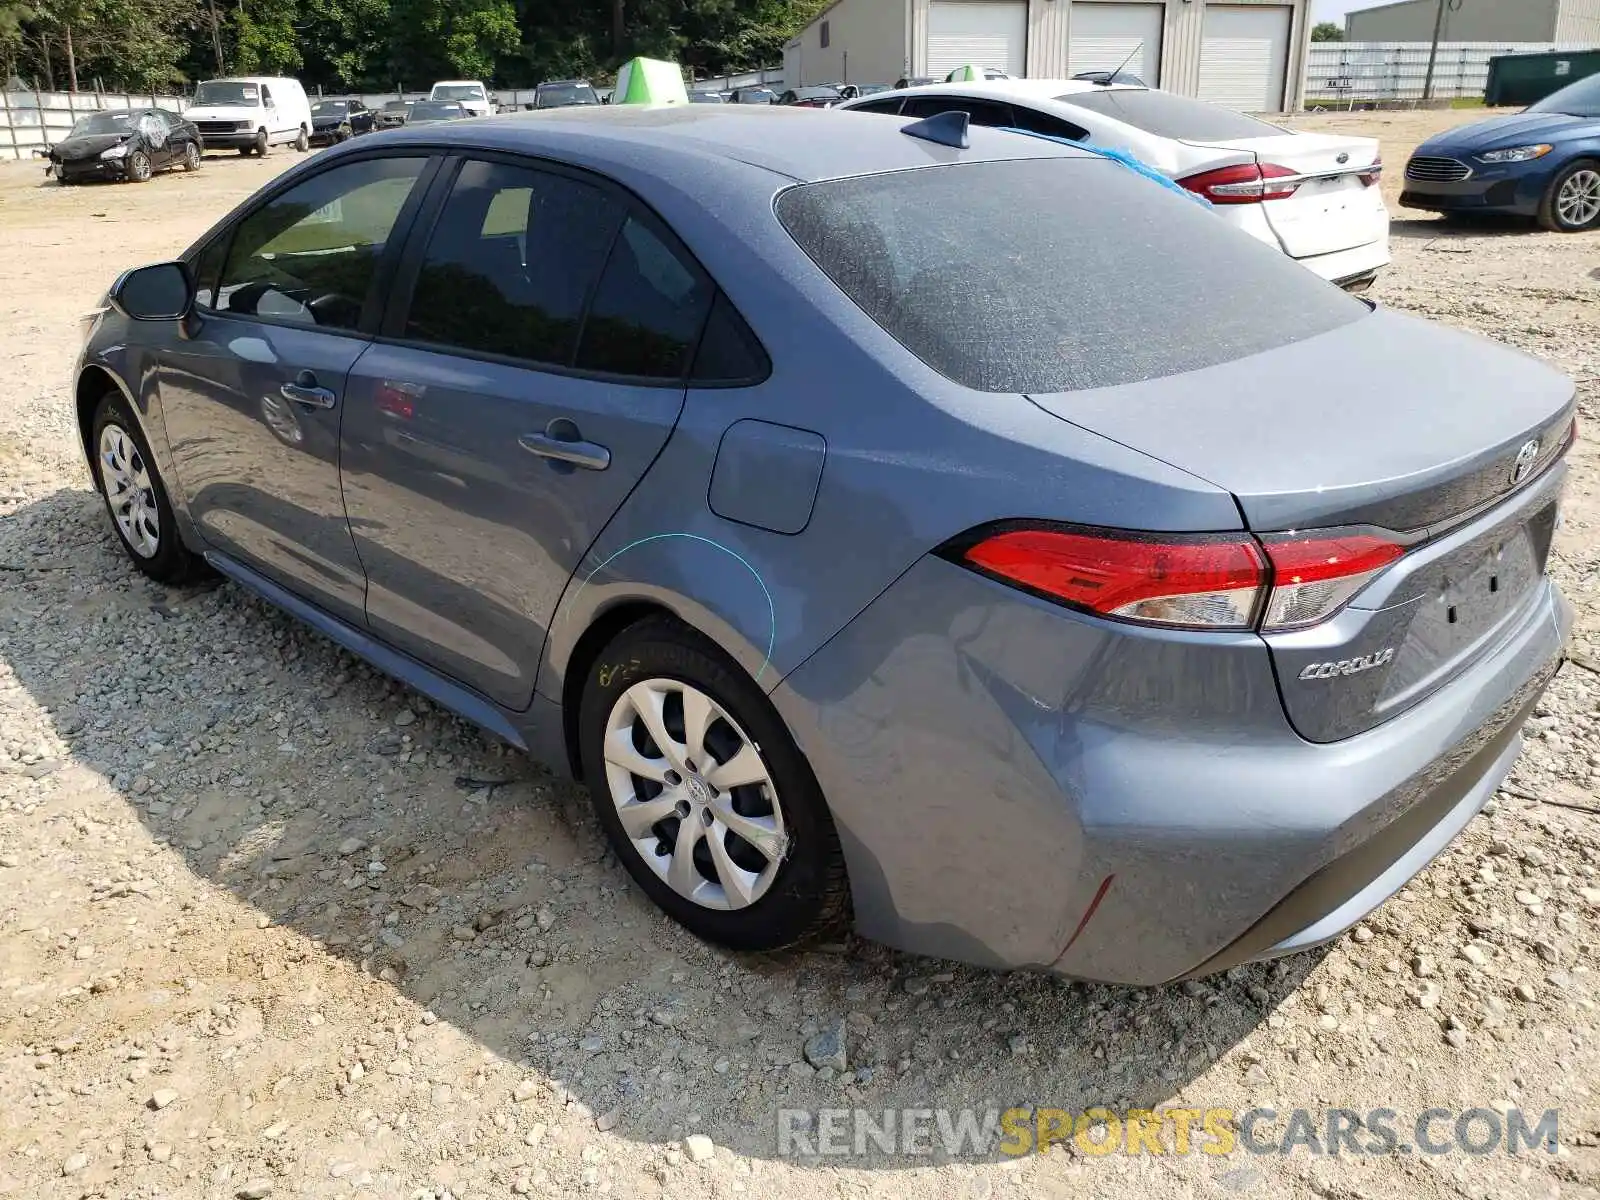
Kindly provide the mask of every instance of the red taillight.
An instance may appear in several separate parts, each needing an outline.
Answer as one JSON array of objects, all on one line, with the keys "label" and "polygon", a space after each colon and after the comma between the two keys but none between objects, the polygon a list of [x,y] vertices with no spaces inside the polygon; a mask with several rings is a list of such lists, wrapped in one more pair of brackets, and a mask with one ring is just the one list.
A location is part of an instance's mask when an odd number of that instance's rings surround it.
[{"label": "red taillight", "polygon": [[1264,631],[1297,628],[1319,622],[1338,610],[1377,573],[1404,554],[1402,545],[1363,532],[1265,540],[1264,547],[1273,568],[1273,585],[1262,623]]},{"label": "red taillight", "polygon": [[1361,183],[1366,186],[1371,186],[1380,182],[1382,174],[1382,163],[1381,158],[1374,161],[1368,169],[1359,173],[1358,177]]},{"label": "red taillight", "polygon": [[1009,530],[981,538],[960,553],[964,562],[992,576],[1087,611],[1127,621],[1186,628],[1285,630],[1314,624],[1331,616],[1384,568],[1404,554],[1403,545],[1365,532],[1319,531],[1316,535],[1271,537],[1263,540],[1228,535],[1189,537],[1041,528]]},{"label": "red taillight", "polygon": [[1043,530],[1017,530],[989,536],[968,548],[963,557],[969,563],[993,575],[1095,613],[1144,623],[1209,628],[1248,628],[1253,623],[1265,577],[1265,564],[1257,544],[1247,540],[1183,539]]},{"label": "red taillight", "polygon": [[1296,171],[1280,165],[1251,163],[1220,168],[1179,179],[1182,186],[1203,196],[1215,204],[1247,204],[1287,198],[1294,195],[1303,179]]}]

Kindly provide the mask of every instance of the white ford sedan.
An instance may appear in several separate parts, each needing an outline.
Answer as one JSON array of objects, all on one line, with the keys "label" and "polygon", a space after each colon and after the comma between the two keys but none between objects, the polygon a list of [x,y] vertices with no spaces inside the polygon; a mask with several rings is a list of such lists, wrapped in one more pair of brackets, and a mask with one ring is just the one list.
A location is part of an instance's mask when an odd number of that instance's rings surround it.
[{"label": "white ford sedan", "polygon": [[872,95],[838,105],[843,110],[921,118],[952,110],[968,111],[973,124],[1018,129],[1125,152],[1210,201],[1221,218],[1278,249],[1320,275],[1352,291],[1365,290],[1389,262],[1389,217],[1377,185],[1382,171],[1377,139],[1290,131],[1236,111],[1157,89],[1075,80],[1008,79],[978,82],[933,84]]}]

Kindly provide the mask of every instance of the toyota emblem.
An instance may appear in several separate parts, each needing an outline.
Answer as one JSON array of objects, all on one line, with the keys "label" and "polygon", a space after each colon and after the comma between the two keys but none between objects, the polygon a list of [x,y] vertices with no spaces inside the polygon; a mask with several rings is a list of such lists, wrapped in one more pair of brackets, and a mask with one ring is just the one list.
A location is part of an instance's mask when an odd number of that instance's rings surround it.
[{"label": "toyota emblem", "polygon": [[1342,152],[1337,155],[1336,162],[1341,165],[1349,161],[1349,154],[1346,152]]},{"label": "toyota emblem", "polygon": [[1511,481],[1513,485],[1520,483],[1529,475],[1538,457],[1540,443],[1538,439],[1531,439],[1521,446],[1515,458]]}]

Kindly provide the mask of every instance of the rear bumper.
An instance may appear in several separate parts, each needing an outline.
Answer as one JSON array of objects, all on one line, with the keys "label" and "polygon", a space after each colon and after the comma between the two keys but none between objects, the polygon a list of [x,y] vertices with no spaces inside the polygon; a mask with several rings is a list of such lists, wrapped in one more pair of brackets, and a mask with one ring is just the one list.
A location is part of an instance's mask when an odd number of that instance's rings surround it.
[{"label": "rear bumper", "polygon": [[1367,244],[1332,253],[1296,259],[1299,263],[1323,278],[1342,286],[1350,286],[1364,280],[1369,284],[1379,272],[1390,264],[1391,256],[1388,237]]},{"label": "rear bumper", "polygon": [[1400,201],[1403,207],[1431,211],[1535,216],[1557,164],[1545,165],[1543,159],[1531,164],[1492,166],[1469,160],[1474,173],[1467,179],[1454,182],[1433,182],[1406,178]]},{"label": "rear bumper", "polygon": [[1015,592],[935,558],[915,566],[772,694],[823,784],[845,848],[860,932],[904,949],[1004,968],[1040,968],[1075,977],[1144,986],[1306,948],[1336,936],[1397,890],[1459,832],[1510,768],[1523,720],[1559,663],[1571,612],[1549,579],[1541,580],[1516,629],[1470,670],[1415,708],[1362,735],[1323,745],[1305,742],[1288,726],[1261,639],[1111,627]]}]

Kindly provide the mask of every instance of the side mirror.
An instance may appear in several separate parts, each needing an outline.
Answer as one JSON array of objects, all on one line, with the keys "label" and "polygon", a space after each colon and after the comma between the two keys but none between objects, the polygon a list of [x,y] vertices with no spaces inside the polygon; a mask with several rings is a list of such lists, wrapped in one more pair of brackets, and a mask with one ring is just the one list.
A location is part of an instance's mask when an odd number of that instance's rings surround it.
[{"label": "side mirror", "polygon": [[120,313],[132,319],[147,321],[180,319],[188,314],[194,301],[194,288],[187,268],[182,262],[170,262],[140,267],[124,272],[111,287],[108,297],[110,304]]}]

